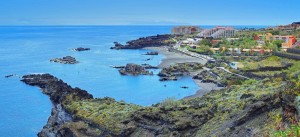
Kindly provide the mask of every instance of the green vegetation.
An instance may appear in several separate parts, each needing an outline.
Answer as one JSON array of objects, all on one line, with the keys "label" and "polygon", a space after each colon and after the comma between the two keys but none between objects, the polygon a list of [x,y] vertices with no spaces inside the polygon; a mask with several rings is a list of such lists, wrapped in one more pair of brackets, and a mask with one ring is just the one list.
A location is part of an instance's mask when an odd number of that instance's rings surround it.
[{"label": "green vegetation", "polygon": [[168,72],[191,72],[203,69],[203,67],[204,65],[200,63],[192,63],[194,62],[188,63],[189,62],[185,63],[178,63],[174,65],[167,67],[169,68],[166,68],[162,69]]},{"label": "green vegetation", "polygon": [[175,97],[171,97],[169,98],[168,98],[162,101],[159,105],[160,107],[167,108],[179,107],[181,105],[181,101],[177,100]]},{"label": "green vegetation", "polygon": [[240,62],[242,63],[244,67],[240,69],[245,70],[256,70],[260,68],[269,67],[283,67],[288,63],[292,63],[296,61],[281,58],[276,56],[271,56],[265,59],[260,61],[255,61],[251,60]]},{"label": "green vegetation", "polygon": [[282,44],[284,41],[282,40],[273,40],[272,43],[274,45],[279,49],[281,48]]},{"label": "green vegetation", "polygon": [[278,137],[299,137],[300,135],[300,126],[298,125],[293,125],[288,128],[282,131],[278,131],[272,134],[275,136]]},{"label": "green vegetation", "polygon": [[203,46],[196,47],[196,49],[194,49],[188,46],[187,49],[188,50],[192,52],[195,52],[201,54],[209,55],[213,54],[213,51],[209,48],[211,47],[207,46],[201,45]]},{"label": "green vegetation", "polygon": [[[98,125],[101,129],[103,128],[108,130],[117,135],[120,134],[124,126],[121,122],[127,119],[131,116],[133,112],[143,107],[131,104],[128,104],[120,102],[116,102],[114,99],[110,98],[105,98],[103,99],[95,99],[91,100],[73,101],[69,103],[71,104],[64,104],[65,108],[74,115],[73,116],[73,117],[82,119],[87,120],[93,123]],[[67,96],[67,100],[70,100],[71,96]]]},{"label": "green vegetation", "polygon": [[278,74],[281,74],[283,72],[281,71],[260,71],[258,72],[253,72],[253,74],[264,77],[272,77]]},{"label": "green vegetation", "polygon": [[268,29],[270,30],[266,29],[268,30],[253,30],[241,31],[237,32],[237,36],[240,37],[251,37],[253,38],[254,36],[263,34],[270,33],[273,35],[291,35],[295,36],[299,38],[300,36],[300,29],[292,31],[280,30],[276,30]]},{"label": "green vegetation", "polygon": [[197,43],[197,45],[202,46],[211,46],[212,45],[210,40],[208,39],[205,39],[201,40],[201,41]]},{"label": "green vegetation", "polygon": [[280,35],[280,31],[278,30],[267,30],[266,33],[271,33],[273,35]]}]

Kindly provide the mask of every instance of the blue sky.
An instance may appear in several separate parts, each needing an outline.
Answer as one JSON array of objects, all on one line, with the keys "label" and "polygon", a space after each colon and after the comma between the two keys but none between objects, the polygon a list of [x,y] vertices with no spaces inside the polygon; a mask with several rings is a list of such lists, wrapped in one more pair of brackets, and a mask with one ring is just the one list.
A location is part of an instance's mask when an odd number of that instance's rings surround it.
[{"label": "blue sky", "polygon": [[300,0],[0,0],[0,25],[273,25],[288,24],[295,21],[300,21],[300,10],[298,6],[300,4]]}]

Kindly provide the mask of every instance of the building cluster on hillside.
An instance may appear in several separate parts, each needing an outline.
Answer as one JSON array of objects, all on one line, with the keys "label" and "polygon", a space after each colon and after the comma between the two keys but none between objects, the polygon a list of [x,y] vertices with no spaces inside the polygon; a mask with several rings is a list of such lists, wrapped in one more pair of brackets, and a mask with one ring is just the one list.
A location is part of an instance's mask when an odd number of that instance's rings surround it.
[{"label": "building cluster on hillside", "polygon": [[272,28],[275,30],[279,30],[292,31],[296,29],[300,29],[300,22],[293,22],[292,24],[286,25],[282,25]]},{"label": "building cluster on hillside", "polygon": [[282,48],[286,49],[288,48],[292,48],[293,46],[297,41],[295,37],[290,35],[287,36],[273,35],[270,33],[269,33],[262,35],[258,35],[253,38],[257,41],[259,42],[257,43],[264,43],[266,41],[281,40],[283,41],[282,46]]},{"label": "building cluster on hillside", "polygon": [[211,50],[215,53],[219,53],[225,50],[225,49],[231,53],[238,54],[247,53],[247,52],[252,54],[256,53],[254,54],[263,54],[271,52],[271,50],[269,49],[262,49],[261,47],[257,46],[257,47],[249,49],[235,48],[230,48],[226,49],[225,47],[217,48],[211,48]]},{"label": "building cluster on hillside", "polygon": [[223,27],[219,26],[211,29],[205,29],[200,32],[197,36],[199,37],[206,38],[212,38],[216,39],[223,38],[230,38],[235,36],[236,30],[232,27]]},{"label": "building cluster on hillside", "polygon": [[199,38],[187,38],[187,39],[182,41],[182,44],[187,45],[194,45],[198,42],[202,40]]},{"label": "building cluster on hillside", "polygon": [[200,27],[194,26],[180,26],[172,28],[172,34],[184,35],[185,34],[193,34],[201,31]]},{"label": "building cluster on hillside", "polygon": [[232,27],[226,27],[218,26],[214,28],[210,29],[201,29],[200,27],[194,26],[180,26],[176,27],[173,27],[172,30],[172,34],[177,34],[181,35],[188,34],[193,34],[198,33],[197,36],[197,37],[204,38],[212,38],[216,39],[223,38],[231,38],[235,36],[237,30]]},{"label": "building cluster on hillside", "polygon": [[[203,39],[209,39],[212,45],[213,44],[220,42],[222,42],[224,38],[228,41],[234,41],[240,39],[237,35],[237,30],[235,28],[226,26],[219,26],[209,29],[203,29],[199,27],[195,26],[178,26],[180,27],[176,27],[172,28],[172,33],[181,35],[188,34],[197,34],[195,38],[195,35],[194,35],[181,41],[181,45],[184,46],[188,46],[193,49],[201,48],[202,47],[196,43],[198,43]],[[267,34],[258,35],[254,36],[254,40],[256,40],[258,44],[258,46],[253,45],[253,47],[248,49],[236,48],[227,48],[226,51],[237,54],[247,53],[254,54],[252,53],[260,54],[264,54],[273,51],[270,49],[265,49],[263,48],[266,41],[271,42],[275,40],[281,40],[282,42],[281,47],[282,45],[282,49],[286,51],[287,49],[296,47],[300,47],[300,40],[298,43],[295,36],[289,35],[284,36],[278,35],[273,35],[270,33],[265,33]],[[272,29],[285,30],[300,29],[300,22],[295,22],[291,24],[284,26],[279,26]],[[219,48],[215,48],[211,47],[211,51],[215,53],[224,52],[224,47]]]}]

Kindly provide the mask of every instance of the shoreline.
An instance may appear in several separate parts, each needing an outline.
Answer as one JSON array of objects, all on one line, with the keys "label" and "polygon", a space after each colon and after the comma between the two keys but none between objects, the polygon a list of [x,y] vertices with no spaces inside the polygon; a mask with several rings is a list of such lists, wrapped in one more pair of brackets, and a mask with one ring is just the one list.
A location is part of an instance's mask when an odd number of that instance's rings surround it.
[{"label": "shoreline", "polygon": [[[164,57],[161,61],[161,62],[158,66],[159,68],[163,68],[168,67],[177,63],[191,62],[195,62],[199,63],[204,64],[208,61],[206,60],[202,60],[198,58],[189,56],[182,53],[172,52],[169,51],[167,46],[162,46],[164,47],[147,47],[142,49],[158,51],[157,52],[160,54],[164,55]],[[224,88],[222,87],[218,87],[216,84],[212,83],[204,83],[199,80],[195,79],[192,80],[201,88],[198,90],[192,95],[184,97],[183,99],[189,99],[203,96],[205,94],[213,90],[218,90]],[[193,76],[194,74],[195,76],[195,72],[190,75],[192,78]]]},{"label": "shoreline", "polygon": [[160,47],[147,47],[142,49],[151,50],[157,51],[160,55],[161,54],[165,56],[162,60],[160,64],[158,66],[159,68],[163,68],[168,67],[177,63],[191,62],[195,62],[199,63],[204,64],[208,61],[206,60],[201,60],[198,58],[193,57],[186,55],[182,53],[172,52],[168,51],[168,47],[166,46],[164,46]]}]

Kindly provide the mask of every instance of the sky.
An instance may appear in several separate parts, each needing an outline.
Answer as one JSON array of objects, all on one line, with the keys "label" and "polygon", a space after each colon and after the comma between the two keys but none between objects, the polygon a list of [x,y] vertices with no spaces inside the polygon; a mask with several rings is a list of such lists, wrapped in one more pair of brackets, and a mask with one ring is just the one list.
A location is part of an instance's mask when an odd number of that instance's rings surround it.
[{"label": "sky", "polygon": [[289,24],[296,21],[300,21],[300,9],[298,5],[300,5],[300,0],[0,0],[0,25],[276,25]]}]

